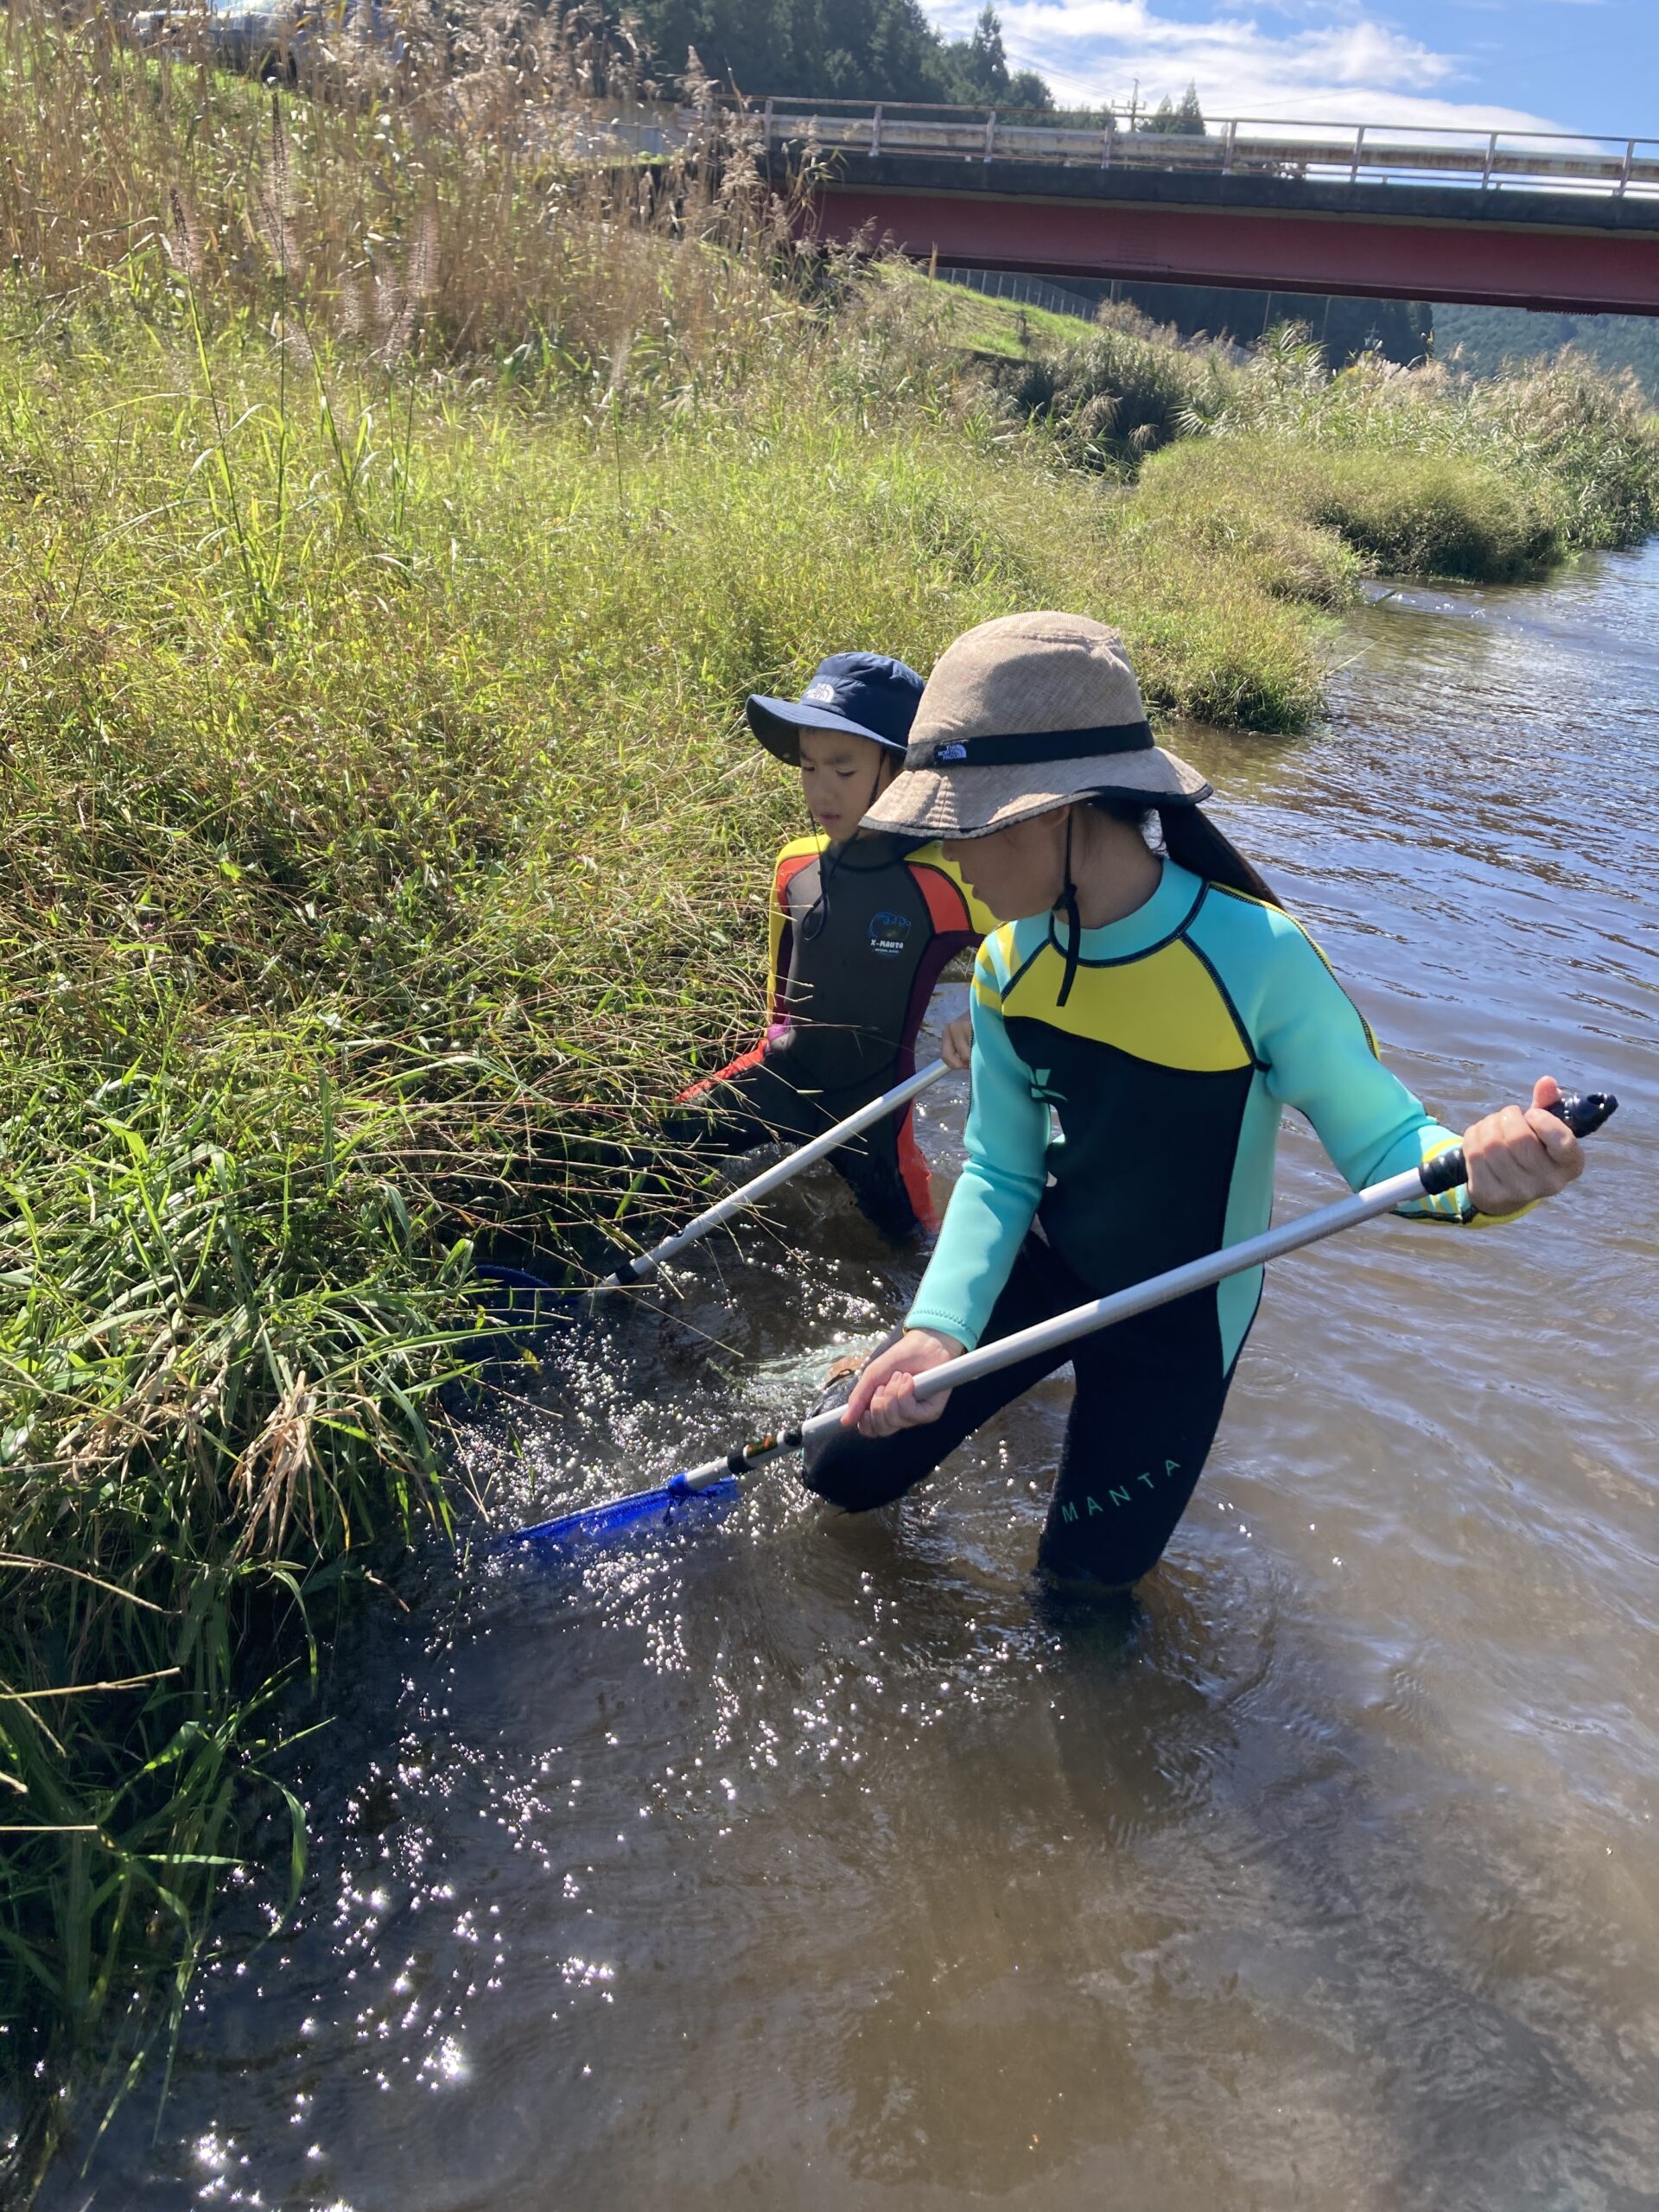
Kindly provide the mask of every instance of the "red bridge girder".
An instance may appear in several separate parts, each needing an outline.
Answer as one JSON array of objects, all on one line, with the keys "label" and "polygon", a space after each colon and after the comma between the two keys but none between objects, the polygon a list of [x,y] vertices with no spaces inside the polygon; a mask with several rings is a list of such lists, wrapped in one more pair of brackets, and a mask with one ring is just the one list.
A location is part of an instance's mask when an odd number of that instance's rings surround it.
[{"label": "red bridge girder", "polygon": [[1583,313],[1659,314],[1659,201],[1568,193],[1487,192],[1454,187],[1348,186],[1299,180],[1152,178],[1012,163],[977,164],[902,157],[852,157],[813,186],[806,201],[806,223],[824,239],[884,238],[906,255],[949,266],[1015,270],[1058,278],[1082,276],[1427,300]]}]

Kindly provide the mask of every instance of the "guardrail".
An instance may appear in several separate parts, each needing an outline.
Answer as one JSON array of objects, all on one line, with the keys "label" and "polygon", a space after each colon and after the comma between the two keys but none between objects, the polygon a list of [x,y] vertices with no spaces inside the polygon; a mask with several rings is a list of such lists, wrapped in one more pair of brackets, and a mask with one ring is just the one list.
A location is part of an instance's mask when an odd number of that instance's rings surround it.
[{"label": "guardrail", "polygon": [[[1606,138],[1557,133],[1419,130],[1389,124],[1352,126],[1249,118],[1207,118],[1205,136],[1184,136],[1149,127],[1144,109],[1109,109],[1087,119],[899,103],[791,99],[774,96],[763,101],[720,101],[722,121],[737,115],[757,131],[762,150],[804,147],[883,156],[924,155],[988,162],[1003,160],[1083,167],[1303,178],[1319,181],[1433,182],[1490,190],[1518,188],[1582,191],[1617,198],[1659,195],[1659,138]],[[688,131],[710,118],[709,110],[681,109],[677,119]]]},{"label": "guardrail", "polygon": [[935,273],[940,281],[954,283],[997,299],[1041,308],[1058,314],[1092,321],[1096,310],[1097,301],[1028,275],[972,268],[938,268]]}]

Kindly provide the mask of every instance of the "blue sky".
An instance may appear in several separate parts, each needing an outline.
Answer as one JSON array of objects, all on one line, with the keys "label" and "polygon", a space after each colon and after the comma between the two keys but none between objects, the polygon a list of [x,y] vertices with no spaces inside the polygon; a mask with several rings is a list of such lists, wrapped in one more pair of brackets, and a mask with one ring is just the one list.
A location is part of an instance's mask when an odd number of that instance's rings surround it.
[{"label": "blue sky", "polygon": [[[1659,135],[1659,0],[997,0],[1011,60],[1039,68],[1064,99],[1128,99],[1134,79],[1154,102],[1195,80],[1207,112],[1237,116]],[[969,28],[982,0],[924,0],[935,21],[955,35]]]}]

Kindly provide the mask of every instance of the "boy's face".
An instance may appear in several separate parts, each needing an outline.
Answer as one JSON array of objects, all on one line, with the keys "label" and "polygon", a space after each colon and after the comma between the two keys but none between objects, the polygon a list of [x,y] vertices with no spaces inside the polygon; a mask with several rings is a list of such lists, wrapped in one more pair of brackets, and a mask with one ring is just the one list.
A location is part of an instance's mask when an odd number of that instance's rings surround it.
[{"label": "boy's face", "polygon": [[834,843],[855,835],[860,820],[893,772],[894,755],[869,739],[826,729],[802,729],[799,738],[802,783],[806,803],[816,823]]}]

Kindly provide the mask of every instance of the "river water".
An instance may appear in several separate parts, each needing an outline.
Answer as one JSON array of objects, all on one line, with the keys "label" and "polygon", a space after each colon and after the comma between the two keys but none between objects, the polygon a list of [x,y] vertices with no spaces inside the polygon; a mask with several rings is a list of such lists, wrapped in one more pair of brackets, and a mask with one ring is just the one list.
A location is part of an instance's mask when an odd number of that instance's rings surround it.
[{"label": "river water", "polygon": [[[1585,562],[1549,588],[1391,595],[1353,621],[1327,730],[1287,743],[1184,734],[1224,797],[1224,819],[1313,928],[1404,1076],[1456,1125],[1545,1071],[1622,1097],[1580,1186],[1524,1223],[1471,1234],[1387,1221],[1278,1267],[1206,1478],[1166,1560],[1127,1617],[1046,1607],[1027,1580],[1068,1392],[1059,1379],[1014,1409],[899,1510],[835,1520],[774,1473],[723,1523],[548,1573],[522,1560],[429,1574],[353,1641],[302,1777],[317,1829],[299,1926],[204,1978],[156,2139],[154,2095],[134,2099],[84,2173],[60,2166],[48,2205],[148,2212],[210,2202],[305,2212],[531,2212],[577,2207],[945,2212],[988,2201],[1048,2212],[1136,2202],[1166,2212],[1650,2208],[1659,2200],[1659,547]],[[652,1478],[804,1402],[828,1354],[892,1314],[912,1281],[823,1179],[696,1267],[681,1302],[614,1330],[572,1394],[515,1410],[476,1455],[499,1524]],[[1281,1153],[1281,1214],[1332,1195],[1332,1171],[1300,1129]],[[925,1141],[948,1165],[963,1112],[961,1094],[931,1094]]]}]

